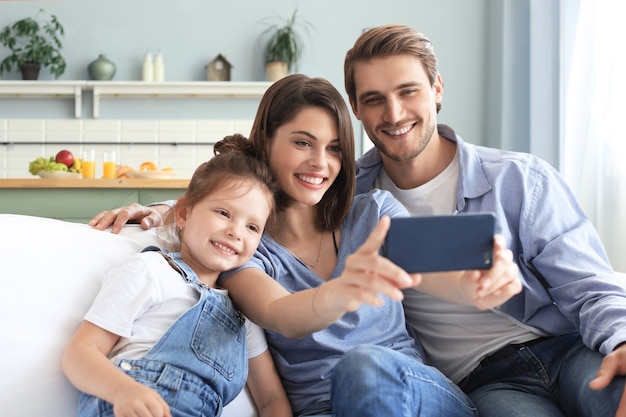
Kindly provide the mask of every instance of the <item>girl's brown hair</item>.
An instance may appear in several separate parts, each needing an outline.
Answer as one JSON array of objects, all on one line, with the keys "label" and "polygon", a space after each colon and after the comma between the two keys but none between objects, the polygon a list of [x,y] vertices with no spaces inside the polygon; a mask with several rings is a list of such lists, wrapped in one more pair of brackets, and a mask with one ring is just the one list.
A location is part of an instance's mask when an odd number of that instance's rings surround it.
[{"label": "girl's brown hair", "polygon": [[234,186],[246,181],[251,181],[264,188],[267,192],[268,200],[272,210],[266,226],[272,222],[274,217],[275,197],[277,186],[272,174],[267,164],[257,158],[251,142],[241,134],[224,137],[213,146],[214,157],[198,166],[191,179],[185,193],[166,214],[164,224],[170,228],[170,233],[175,233],[175,217],[174,213],[182,208],[191,208],[206,197],[217,190],[222,190],[227,183]]},{"label": "girl's brown hair", "polygon": [[[321,230],[334,230],[339,227],[349,212],[355,193],[355,172],[354,135],[349,111],[344,99],[336,88],[324,78],[313,78],[300,74],[292,74],[273,83],[263,96],[252,127],[250,138],[257,157],[268,164],[271,144],[278,128],[294,119],[302,109],[314,107],[326,110],[334,117],[338,133],[342,164],[337,178],[317,205],[316,227]],[[277,210],[281,211],[291,203],[291,198],[279,190],[277,200]]]}]

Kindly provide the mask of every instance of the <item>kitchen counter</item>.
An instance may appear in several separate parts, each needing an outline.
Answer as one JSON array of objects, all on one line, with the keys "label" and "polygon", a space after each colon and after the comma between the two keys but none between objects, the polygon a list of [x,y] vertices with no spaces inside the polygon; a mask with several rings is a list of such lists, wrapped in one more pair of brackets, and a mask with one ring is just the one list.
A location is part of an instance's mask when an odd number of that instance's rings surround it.
[{"label": "kitchen counter", "polygon": [[87,223],[91,218],[100,212],[128,205],[132,203],[146,204],[175,199],[183,195],[190,179],[54,179],[32,178],[14,178],[12,179],[0,179],[0,213],[29,215],[83,223]]},{"label": "kitchen counter", "polygon": [[153,189],[186,189],[190,179],[137,179],[133,178],[127,179],[62,179],[40,178],[14,178],[12,179],[0,179],[0,189],[3,188],[130,188]]}]

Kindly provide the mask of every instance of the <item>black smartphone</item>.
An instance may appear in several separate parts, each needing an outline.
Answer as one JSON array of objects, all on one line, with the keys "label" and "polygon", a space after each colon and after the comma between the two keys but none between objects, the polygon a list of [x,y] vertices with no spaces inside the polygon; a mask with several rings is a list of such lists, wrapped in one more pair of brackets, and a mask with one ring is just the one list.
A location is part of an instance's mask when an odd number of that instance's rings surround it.
[{"label": "black smartphone", "polygon": [[495,215],[491,213],[474,213],[451,215],[431,215],[400,218],[392,218],[390,226],[383,249],[383,255],[410,273],[476,269],[487,269],[491,267],[493,260],[493,242],[495,230]]}]

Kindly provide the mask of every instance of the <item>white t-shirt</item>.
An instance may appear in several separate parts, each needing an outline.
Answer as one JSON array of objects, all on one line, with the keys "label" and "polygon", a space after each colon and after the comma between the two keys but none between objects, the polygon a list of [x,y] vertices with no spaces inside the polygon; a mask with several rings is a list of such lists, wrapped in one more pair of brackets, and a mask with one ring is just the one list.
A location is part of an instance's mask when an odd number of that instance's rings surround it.
[{"label": "white t-shirt", "polygon": [[[198,291],[188,284],[184,280],[157,252],[145,252],[133,256],[116,267],[105,276],[100,290],[84,319],[121,337],[108,356],[114,363],[119,359],[140,359],[158,341],[174,322],[180,316],[196,304],[200,297]],[[252,358],[267,350],[267,345],[263,329],[246,319],[246,338],[248,357]],[[227,291],[223,289],[211,289],[222,293],[227,296]]]},{"label": "white t-shirt", "polygon": [[439,214],[450,214],[456,211],[456,196],[459,173],[459,158],[458,151],[453,160],[444,171],[427,183],[415,188],[409,189],[399,189],[386,173],[384,169],[381,169],[375,183],[375,187],[381,189],[391,192],[396,199],[407,209],[412,216],[420,215]]},{"label": "white t-shirt", "polygon": [[[537,335],[521,327],[505,316],[493,312],[447,302],[419,292],[413,289],[404,290],[405,297],[403,301],[407,321],[419,338],[426,354],[428,363],[438,368],[454,382],[458,383],[474,369],[483,358],[511,343],[517,343],[535,339]],[[404,205],[411,215],[432,215],[456,213],[456,195],[459,178],[459,156],[458,151],[449,166],[436,177],[424,185],[408,190],[398,189],[382,168],[374,185],[389,191]]]}]

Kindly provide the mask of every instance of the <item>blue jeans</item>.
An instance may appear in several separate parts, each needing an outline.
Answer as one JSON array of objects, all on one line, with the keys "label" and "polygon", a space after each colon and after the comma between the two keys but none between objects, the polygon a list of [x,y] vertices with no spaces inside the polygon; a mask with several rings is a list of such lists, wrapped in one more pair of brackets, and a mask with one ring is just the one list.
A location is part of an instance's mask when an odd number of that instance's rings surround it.
[{"label": "blue jeans", "polygon": [[[376,417],[473,417],[477,415],[475,409],[465,394],[439,371],[399,352],[385,347],[370,345],[363,345],[346,353],[334,367],[331,382],[332,416],[339,417],[345,416]],[[308,414],[313,416],[330,416],[330,410],[323,412],[317,411]]]},{"label": "blue jeans", "polygon": [[481,417],[614,417],[624,388],[625,377],[616,377],[609,386],[601,391],[594,391],[588,387],[589,381],[593,379],[599,368],[604,355],[586,348],[578,334],[552,337],[530,347],[524,347],[512,355],[490,364],[475,369],[460,385],[469,395]]}]

